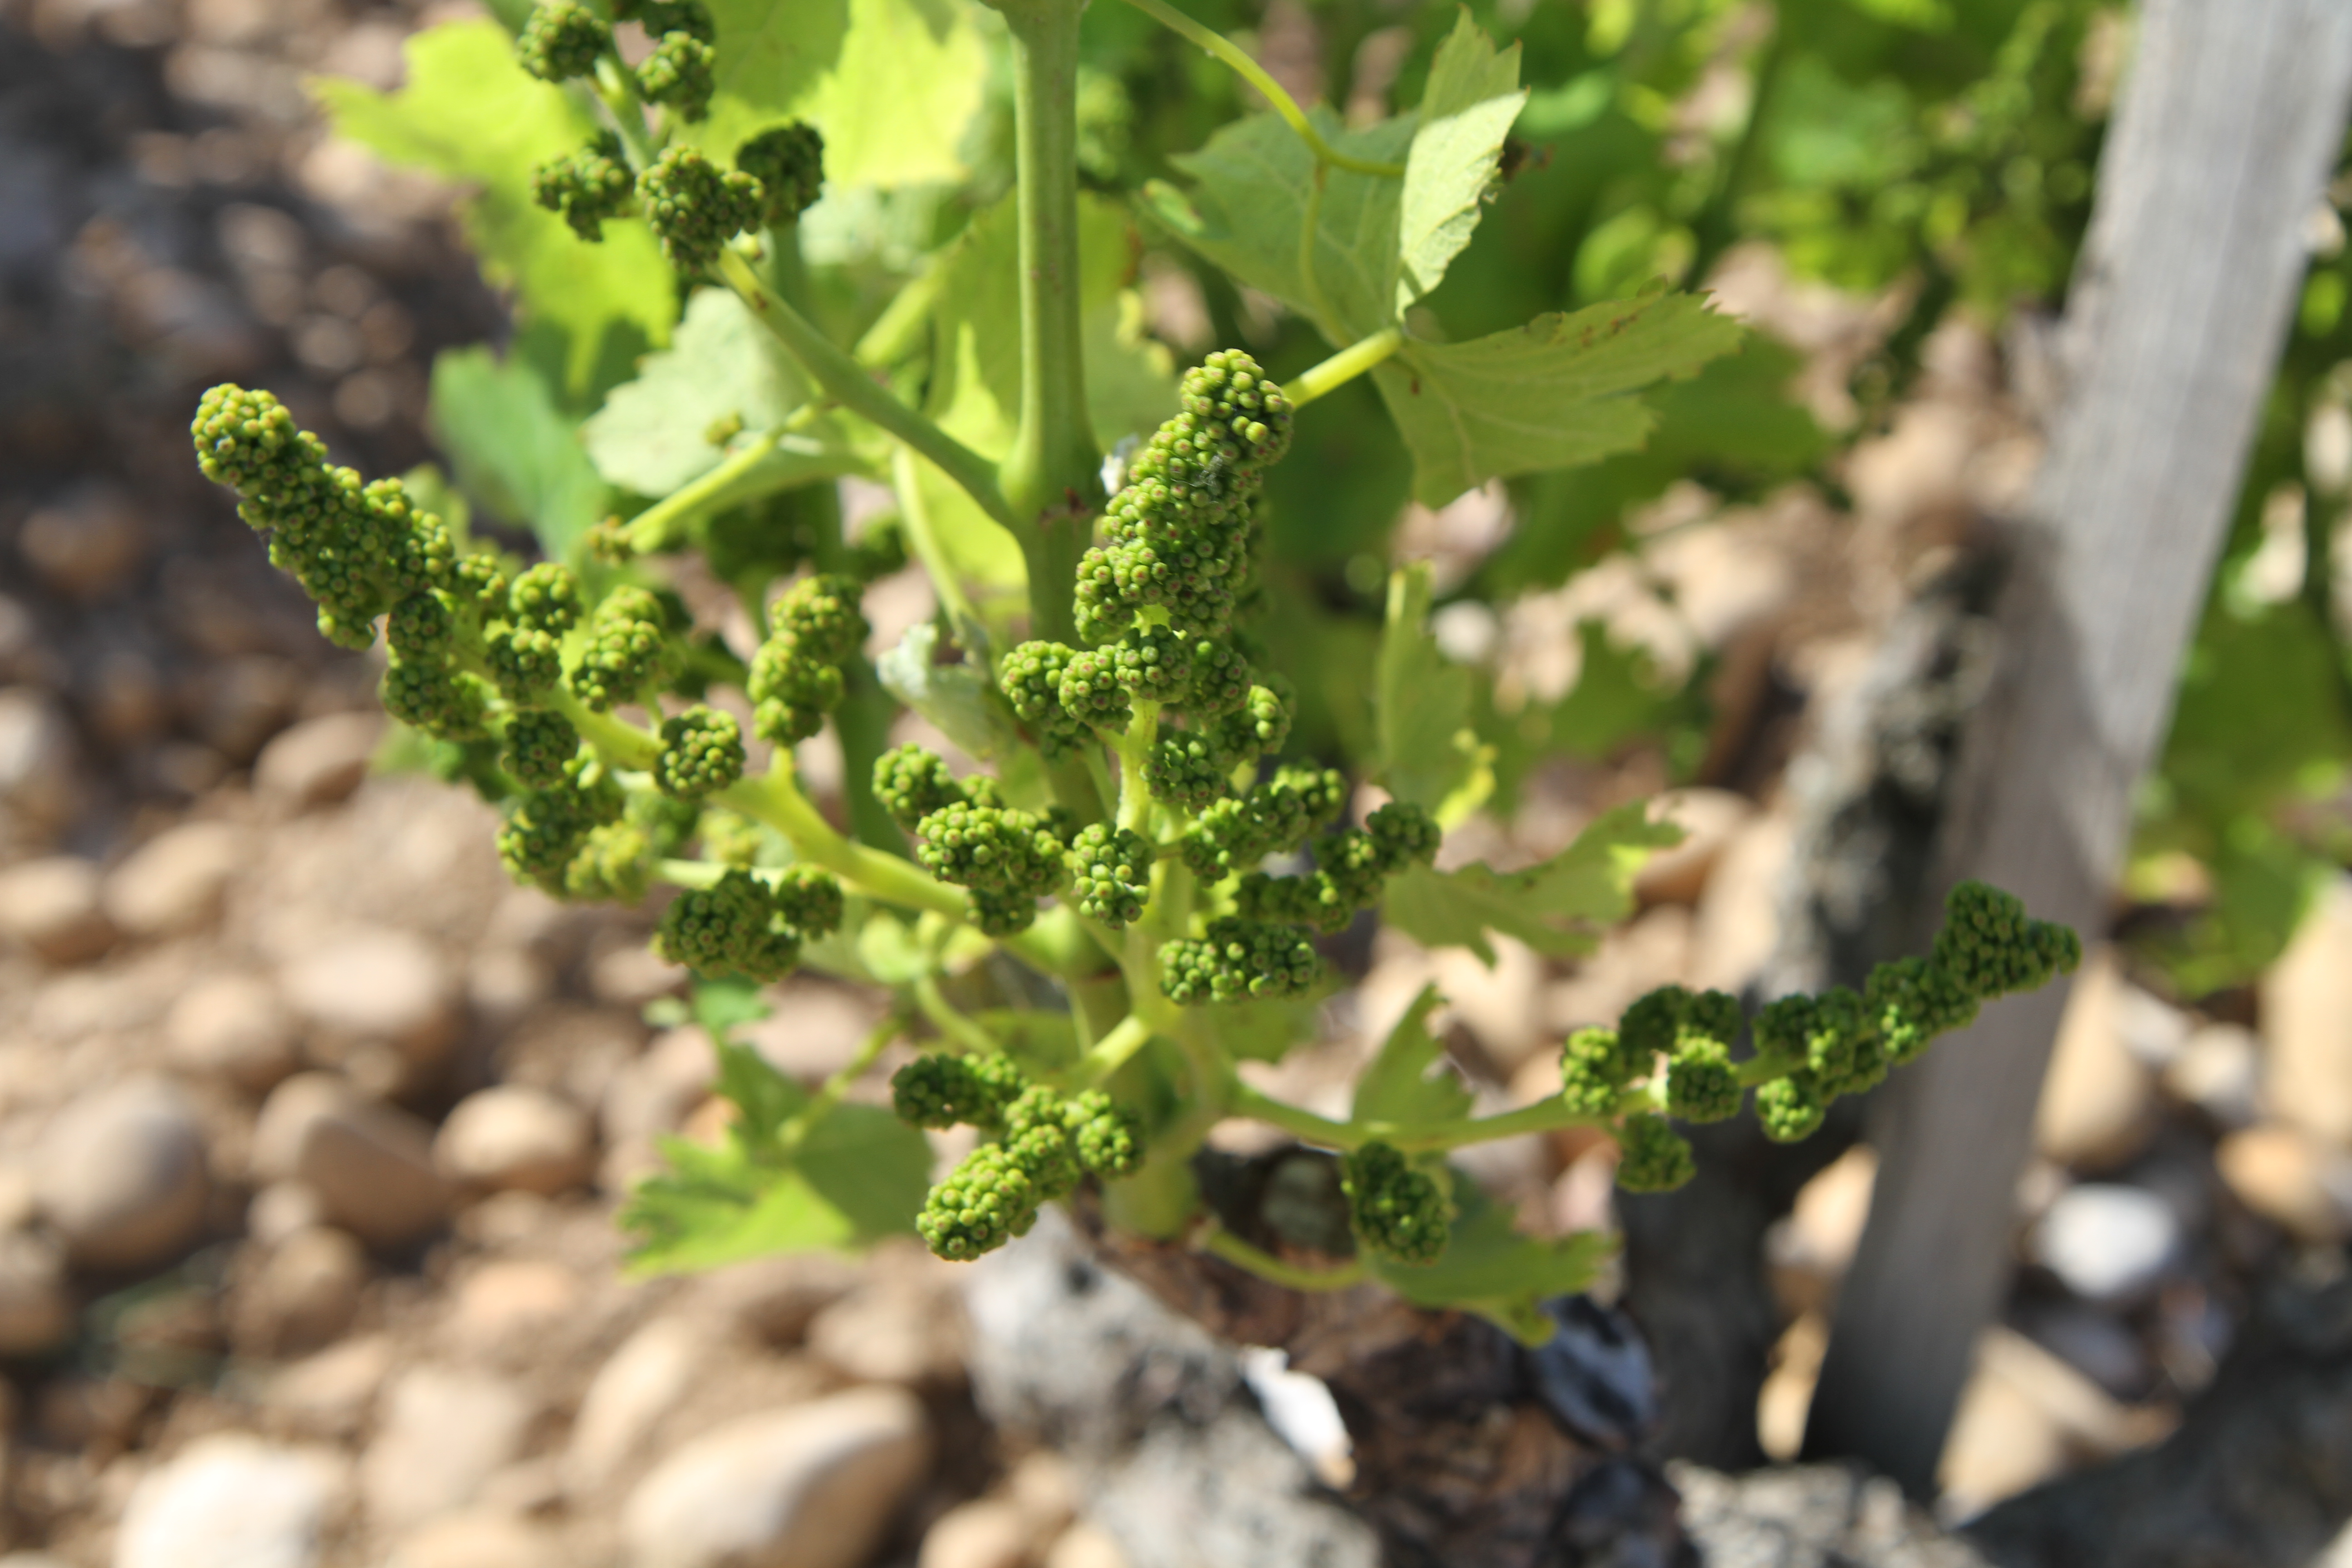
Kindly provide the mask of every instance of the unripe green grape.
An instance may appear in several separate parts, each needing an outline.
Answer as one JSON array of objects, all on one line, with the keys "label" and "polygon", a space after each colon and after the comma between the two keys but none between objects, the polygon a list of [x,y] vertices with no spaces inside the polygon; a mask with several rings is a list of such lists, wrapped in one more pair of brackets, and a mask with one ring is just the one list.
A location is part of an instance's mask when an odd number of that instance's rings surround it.
[{"label": "unripe green grape", "polygon": [[490,700],[489,690],[478,679],[432,661],[409,661],[395,658],[388,665],[378,692],[385,711],[396,720],[436,739],[452,742],[477,739],[487,733]]},{"label": "unripe green grape", "polygon": [[665,795],[682,800],[697,800],[728,787],[740,778],[747,760],[739,722],[731,714],[700,704],[664,720],[660,732],[662,749],[652,768],[655,784]]},{"label": "unripe green grape", "polygon": [[1191,646],[1192,677],[1190,690],[1181,699],[1185,709],[1199,722],[1244,710],[1253,689],[1251,663],[1228,641],[1205,637],[1195,639]]},{"label": "unripe green grape", "polygon": [[602,712],[643,697],[648,688],[667,680],[675,651],[668,634],[668,614],[657,596],[641,587],[623,584],[605,595],[589,617],[587,641],[565,678],[566,689],[593,711]]},{"label": "unripe green grape", "polygon": [[1041,752],[1049,761],[1092,739],[1089,726],[1062,705],[1058,684],[1076,651],[1057,643],[1033,640],[1017,646],[1006,656],[999,673],[1000,687],[1015,713],[1034,737]]},{"label": "unripe green grape", "polygon": [[816,574],[795,582],[776,602],[771,612],[771,623],[776,633],[794,637],[802,648],[823,664],[841,665],[859,656],[871,631],[862,610],[863,584],[841,574]]},{"label": "unripe green grape", "polygon": [[[704,121],[715,87],[715,51],[710,44],[684,31],[662,34],[654,52],[635,68],[639,89],[647,100],[667,106],[688,123]],[[751,202],[754,216],[765,209],[764,196],[754,175],[751,179]]]},{"label": "unripe green grape", "polygon": [[618,135],[604,130],[586,147],[565,156],[542,162],[532,172],[532,195],[537,205],[560,214],[580,239],[600,243],[604,221],[625,216],[633,205],[635,183]]},{"label": "unripe green grape", "polygon": [[935,1255],[951,1261],[970,1261],[1025,1233],[1034,1222],[1041,1199],[1034,1183],[1006,1148],[986,1143],[967,1155],[946,1180],[931,1189],[917,1222],[917,1230]]},{"label": "unripe green grape", "polygon": [[838,880],[828,873],[811,866],[796,865],[782,868],[770,888],[770,900],[778,919],[803,939],[820,938],[838,930],[845,910],[845,895]]},{"label": "unripe green grape", "polygon": [[1345,1154],[1340,1162],[1342,1186],[1348,1200],[1352,1226],[1362,1248],[1383,1260],[1410,1266],[1434,1263],[1446,1248],[1453,1215],[1451,1201],[1436,1176],[1414,1167],[1400,1151],[1386,1143],[1374,1141]]},{"label": "unripe green grape", "polygon": [[1114,1102],[1101,1090],[1089,1089],[1069,1098],[1064,1111],[1064,1124],[1070,1133],[1078,1160],[1087,1171],[1107,1179],[1118,1179],[1132,1174],[1142,1160],[1142,1132],[1139,1120],[1130,1111]]},{"label": "unripe green grape", "polygon": [[1192,689],[1193,674],[1190,646],[1182,637],[1162,626],[1140,626],[1129,631],[1110,651],[1116,680],[1132,698],[1165,702],[1177,700]]},{"label": "unripe green grape", "polygon": [[1252,687],[1241,710],[1220,718],[1212,731],[1228,758],[1242,760],[1279,752],[1287,739],[1292,721],[1292,704],[1280,689],[1263,683]]},{"label": "unripe green grape", "polygon": [[1626,1084],[1625,1059],[1616,1030],[1588,1026],[1572,1032],[1561,1047],[1562,1097],[1572,1112],[1595,1119],[1615,1114]]},{"label": "unripe green grape", "polygon": [[557,563],[543,563],[531,566],[516,578],[508,594],[508,617],[515,626],[560,637],[577,625],[583,609],[577,582],[569,569]]},{"label": "unripe green grape", "polygon": [[531,789],[554,788],[565,782],[567,767],[577,756],[581,737],[568,719],[552,711],[523,710],[509,716],[500,763],[517,782]]},{"label": "unripe green grape", "polygon": [[1067,854],[1073,893],[1080,912],[1118,931],[1140,918],[1150,895],[1150,880],[1156,855],[1151,845],[1134,832],[1096,823],[1079,831]]},{"label": "unripe green grape", "polygon": [[1144,758],[1144,782],[1155,800],[1186,811],[1196,812],[1231,794],[1222,752],[1213,739],[1193,731],[1163,729]]},{"label": "unripe green grape", "polygon": [[1755,1106],[1758,1121],[1768,1137],[1776,1142],[1795,1142],[1810,1136],[1820,1128],[1826,1115],[1826,1099],[1801,1070],[1763,1084],[1756,1090]]},{"label": "unripe green grape", "polygon": [[551,634],[525,627],[500,626],[492,627],[484,639],[484,661],[502,697],[520,706],[540,706],[562,675],[560,643]]},{"label": "unripe green grape", "polygon": [[764,201],[757,178],[739,171],[721,171],[696,148],[680,143],[668,147],[653,165],[639,174],[637,191],[646,217],[674,268],[691,275],[708,270],[730,238],[757,225]]},{"label": "unripe green grape", "polygon": [[1202,939],[1181,939],[1163,943],[1160,950],[1163,990],[1171,1001],[1187,1005],[1298,994],[1311,988],[1320,973],[1319,961],[1303,931],[1292,925],[1279,925],[1227,916],[1209,921]]},{"label": "unripe green grape", "polygon": [[743,142],[735,153],[736,166],[760,180],[764,198],[763,219],[768,226],[776,228],[793,222],[819,199],[823,185],[823,138],[814,127],[799,121],[767,129]]},{"label": "unripe green grape", "polygon": [[1057,694],[1062,709],[1075,719],[1098,730],[1123,731],[1133,717],[1129,692],[1119,682],[1116,655],[1109,650],[1091,649],[1074,653],[1065,664],[1057,684]]},{"label": "unripe green grape", "polygon": [[413,662],[436,662],[446,660],[455,646],[457,631],[457,619],[446,596],[429,590],[405,597],[394,605],[387,618],[387,639],[394,656]]},{"label": "unripe green grape", "polygon": [[917,855],[922,866],[942,879],[968,888],[1036,898],[1055,890],[1065,876],[1064,847],[1034,814],[1015,809],[981,806],[957,803],[926,816],[917,825],[921,839]]},{"label": "unripe green grape", "polygon": [[549,82],[560,82],[593,75],[597,59],[611,44],[610,29],[592,10],[573,0],[542,0],[530,12],[516,42],[517,58],[529,73]]},{"label": "unripe green grape", "polygon": [[1393,875],[1412,864],[1433,865],[1442,841],[1442,829],[1425,809],[1410,803],[1393,800],[1373,812],[1365,821],[1365,830],[1375,847],[1371,865],[1383,878]]},{"label": "unripe green grape", "polygon": [[1618,1131],[1621,1156],[1615,1177],[1618,1187],[1631,1193],[1669,1192],[1688,1183],[1696,1173],[1696,1162],[1688,1142],[1672,1129],[1664,1117],[1645,1112],[1626,1116]]},{"label": "unripe green grape", "polygon": [[911,742],[890,750],[876,759],[871,787],[875,796],[902,829],[912,833],[924,816],[966,799],[966,795],[941,757]]},{"label": "unripe green grape", "polygon": [[900,1068],[891,1079],[893,1107],[898,1118],[919,1127],[942,1131],[963,1123],[984,1128],[997,1127],[1006,1106],[1027,1087],[1021,1072],[1009,1058],[928,1053]]},{"label": "unripe green grape", "polygon": [[653,847],[645,830],[634,823],[625,822],[601,825],[589,830],[565,865],[562,877],[564,896],[576,900],[603,900],[634,905],[645,897],[650,882]]},{"label": "unripe green grape", "polygon": [[1685,1033],[1666,1068],[1667,1109],[1672,1116],[1693,1122],[1713,1122],[1737,1115],[1744,1094],[1727,1048],[1718,1041]]},{"label": "unripe green grape", "polygon": [[986,937],[1001,940],[1020,934],[1034,925],[1037,911],[1036,896],[1023,892],[1003,892],[988,889],[976,888],[966,889],[971,923]]},{"label": "unripe green grape", "polygon": [[716,43],[717,33],[713,19],[703,0],[615,0],[613,9],[616,20],[638,22],[649,37],[659,37],[671,32],[684,32],[705,43]]}]

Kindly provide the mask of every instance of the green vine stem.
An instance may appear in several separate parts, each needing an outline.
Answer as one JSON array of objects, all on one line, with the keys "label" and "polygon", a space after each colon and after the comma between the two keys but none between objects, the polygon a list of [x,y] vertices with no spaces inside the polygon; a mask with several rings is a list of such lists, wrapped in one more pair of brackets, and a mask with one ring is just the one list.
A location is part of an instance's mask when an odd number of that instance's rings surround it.
[{"label": "green vine stem", "polygon": [[1236,1077],[1230,1081],[1228,1108],[1232,1115],[1265,1122],[1324,1147],[1353,1150],[1371,1142],[1384,1142],[1407,1152],[1436,1152],[1494,1140],[1580,1126],[1605,1126],[1625,1112],[1659,1110],[1658,1097],[1649,1089],[1629,1089],[1612,1111],[1600,1116],[1575,1110],[1557,1096],[1504,1114],[1420,1124],[1339,1121],[1270,1097]]},{"label": "green vine stem", "polygon": [[1370,1279],[1370,1271],[1361,1258],[1342,1266],[1329,1268],[1311,1268],[1289,1263],[1258,1247],[1213,1220],[1205,1226],[1198,1239],[1199,1247],[1280,1286],[1306,1292],[1328,1292],[1347,1289]]},{"label": "green vine stem", "polygon": [[1284,88],[1238,45],[1160,0],[1128,0],[1129,4],[1202,48],[1233,69],[1266,99],[1273,109],[1311,149],[1319,163],[1374,177],[1402,178],[1405,166],[1352,157],[1330,146]]},{"label": "green vine stem", "polygon": [[1021,408],[1016,435],[998,476],[1026,563],[1033,636],[1076,644],[1072,595],[1077,561],[1092,542],[1092,520],[1102,505],[1101,458],[1093,437],[1086,395],[1079,292],[1076,87],[1079,0],[995,0],[1008,23],[1013,45],[1016,195],[1021,312]]},{"label": "green vine stem", "polygon": [[1298,375],[1282,388],[1285,395],[1294,406],[1302,405],[1326,395],[1392,357],[1404,343],[1402,328],[1391,327],[1349,345]]},{"label": "green vine stem", "polygon": [[906,444],[946,473],[994,520],[1019,534],[1020,525],[999,488],[995,472],[985,458],[963,445],[875,382],[868,372],[767,287],[742,251],[730,246],[720,252],[719,267],[723,279],[833,400]]},{"label": "green vine stem", "polygon": [[625,66],[615,50],[609,49],[596,62],[594,79],[595,91],[606,109],[634,166],[640,171],[654,163],[660,150],[658,141],[648,132],[642,100],[634,73]]}]

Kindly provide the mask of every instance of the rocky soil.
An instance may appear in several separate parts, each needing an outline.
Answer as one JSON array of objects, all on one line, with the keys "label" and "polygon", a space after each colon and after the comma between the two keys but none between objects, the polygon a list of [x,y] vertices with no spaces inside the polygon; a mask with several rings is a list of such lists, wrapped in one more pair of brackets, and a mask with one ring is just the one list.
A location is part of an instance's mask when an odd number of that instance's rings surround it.
[{"label": "rocky soil", "polygon": [[[484,806],[423,777],[379,773],[368,662],[328,648],[230,510],[194,476],[182,431],[197,388],[229,374],[267,382],[355,462],[394,471],[425,457],[424,374],[434,350],[501,330],[435,192],[321,138],[299,84],[312,70],[396,81],[399,40],[436,8],[228,0],[9,0],[0,6],[0,1554],[5,1568],[1106,1568],[1362,1559],[1361,1529],[1331,1500],[1349,1479],[1346,1439],[1311,1383],[1205,1342],[1160,1405],[1186,1410],[1192,1461],[1111,1472],[1007,1377],[1003,1287],[897,1246],[863,1260],[782,1259],[685,1280],[630,1277],[614,1213],[665,1133],[718,1135],[709,1039],[645,1018],[684,978],[646,952],[644,914],[570,909],[507,884]],[[1317,1045],[1267,1076],[1286,1093],[1328,1098],[1427,979],[1447,989],[1455,1061],[1494,1108],[1548,1092],[1550,1042],[1665,980],[1739,988],[1772,963],[1798,828],[1788,765],[1864,677],[1877,633],[1983,511],[2012,500],[2034,451],[1986,343],[1951,336],[1914,403],[1848,465],[1849,517],[1801,495],[1745,512],[1678,493],[1641,554],[1499,617],[1458,616],[1446,634],[1541,695],[1574,680],[1575,618],[1595,614],[1674,671],[1711,657],[1718,716],[1704,784],[1673,800],[1692,837],[1644,874],[1643,913],[1585,963],[1556,966],[1507,942],[1493,970],[1382,936]],[[2265,1279],[2340,1275],[2352,1193],[2352,884],[2334,890],[2260,988],[2189,1011],[2104,952],[2079,989],[2042,1116],[2042,1160],[2019,1195],[2020,1278],[1946,1456],[1948,1518],[2163,1436],[2213,1376]],[[1965,1562],[1881,1487],[1816,1470],[1738,1481],[1678,1471],[1693,1533],[1716,1563]],[[1769,1239],[1778,1347],[1755,1421],[1764,1452],[1793,1456],[1834,1292],[1867,1207],[1872,1162],[1856,1148],[1810,1182]],[[1613,1226],[1607,1141],[1573,1135],[1481,1151],[1477,1173],[1539,1231]],[[1474,825],[1448,854],[1525,860],[1664,774],[1655,755],[1548,770],[1512,829]],[[1832,416],[1839,366],[1870,338],[1869,309],[1788,288],[1756,257],[1734,258],[1723,292],[1810,351]],[[877,1014],[868,999],[810,979],[783,986],[756,1043],[782,1068],[813,1081],[844,1059]],[[1498,538],[1490,502],[1409,519],[1404,545],[1454,570]]]}]

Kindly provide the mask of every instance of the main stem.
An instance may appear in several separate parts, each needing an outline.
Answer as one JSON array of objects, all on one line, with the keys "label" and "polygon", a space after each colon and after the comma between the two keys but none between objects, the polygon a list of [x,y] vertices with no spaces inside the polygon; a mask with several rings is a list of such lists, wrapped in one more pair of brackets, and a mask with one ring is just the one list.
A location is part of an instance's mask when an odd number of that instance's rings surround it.
[{"label": "main stem", "polygon": [[1027,562],[1033,635],[1065,643],[1076,642],[1071,598],[1076,563],[1091,542],[1091,524],[1103,501],[1099,456],[1088,421],[1083,366],[1077,235],[1076,83],[1079,7],[1077,0],[998,0],[1013,37],[1022,342],[1022,406],[1017,434],[998,478]]}]

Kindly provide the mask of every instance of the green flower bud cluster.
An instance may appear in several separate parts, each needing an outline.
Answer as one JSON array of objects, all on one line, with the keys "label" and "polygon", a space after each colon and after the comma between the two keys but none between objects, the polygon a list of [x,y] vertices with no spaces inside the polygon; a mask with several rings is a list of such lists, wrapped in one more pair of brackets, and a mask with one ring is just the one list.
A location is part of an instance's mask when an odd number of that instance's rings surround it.
[{"label": "green flower bud cluster", "polygon": [[667,106],[689,123],[707,119],[709,104],[715,89],[715,51],[711,43],[683,30],[663,34],[652,53],[635,68],[639,89],[647,100]]},{"label": "green flower bud cluster", "polygon": [[999,671],[999,686],[1015,714],[1028,729],[1041,753],[1050,760],[1060,758],[1092,738],[1087,723],[1063,705],[1060,694],[1061,680],[1076,653],[1060,643],[1031,641],[1018,645],[1004,658]]},{"label": "green flower bud cluster", "polygon": [[731,714],[698,704],[664,721],[660,731],[662,749],[651,770],[656,785],[664,795],[681,800],[698,800],[734,784],[741,776],[747,759],[739,722]]},{"label": "green flower bud cluster", "polygon": [[1082,829],[1072,842],[1067,859],[1079,912],[1117,931],[1140,918],[1150,891],[1150,882],[1156,854],[1149,841],[1130,831],[1096,823]]},{"label": "green flower bud cluster", "polygon": [[1187,812],[1198,812],[1230,795],[1231,764],[1213,736],[1189,731],[1169,730],[1160,733],[1145,758],[1143,772],[1146,784],[1155,800]]},{"label": "green flower bud cluster", "polygon": [[1393,801],[1374,813],[1363,830],[1349,830],[1319,838],[1312,849],[1318,868],[1307,875],[1276,878],[1255,870],[1244,874],[1235,894],[1236,908],[1247,918],[1313,925],[1328,933],[1345,930],[1359,911],[1378,902],[1386,880],[1411,863],[1427,863],[1434,858],[1440,834],[1434,820],[1418,806]]},{"label": "green flower bud cluster", "polygon": [[533,200],[541,206],[560,215],[578,237],[589,242],[600,242],[604,221],[625,216],[633,208],[635,183],[618,134],[605,130],[578,152],[538,164],[531,174]]},{"label": "green flower bud cluster", "polygon": [[793,222],[820,197],[824,181],[822,136],[814,127],[797,121],[762,131],[740,145],[734,156],[738,168],[761,181],[763,197],[762,219],[769,227],[780,227]]},{"label": "green flower bud cluster", "polygon": [[742,869],[728,869],[710,889],[687,889],[666,910],[656,933],[656,948],[663,957],[709,977],[740,974],[761,983],[781,978],[795,963],[802,943],[836,929],[844,912],[839,884],[820,871],[793,866],[772,883]]},{"label": "green flower bud cluster", "polygon": [[1181,1005],[1299,994],[1311,988],[1320,973],[1319,960],[1305,931],[1296,925],[1265,922],[1227,915],[1210,921],[1201,939],[1179,939],[1163,943],[1159,951],[1164,994]]},{"label": "green flower bud cluster", "polygon": [[919,861],[935,876],[959,886],[1033,900],[1052,893],[1061,886],[1066,874],[1066,847],[1041,816],[1016,808],[958,802],[930,812],[917,822]]},{"label": "green flower bud cluster", "polygon": [[562,767],[560,781],[549,787],[530,789],[510,803],[496,840],[500,860],[514,880],[562,895],[571,862],[593,829],[622,821],[626,806],[625,794],[612,775],[592,758],[576,757]]},{"label": "green flower bud cluster", "polygon": [[1245,795],[1216,801],[1202,811],[1181,844],[1185,863],[1207,884],[1252,869],[1268,854],[1292,852],[1302,847],[1309,835],[1336,816],[1346,800],[1346,780],[1335,771],[1287,766]]},{"label": "green flower bud cluster", "polygon": [[516,56],[526,70],[543,80],[556,83],[590,75],[612,41],[609,27],[592,9],[575,0],[544,0],[531,10],[516,41]]},{"label": "green flower bud cluster", "polygon": [[904,831],[913,832],[922,818],[953,805],[971,803],[964,785],[953,776],[945,761],[935,753],[911,742],[893,749],[876,759],[873,778],[873,794]]},{"label": "green flower bud cluster", "polygon": [[846,688],[843,667],[859,655],[870,629],[860,609],[863,584],[844,574],[818,574],[799,580],[780,598],[771,612],[771,634],[752,658],[747,688],[754,707],[754,730],[761,737],[784,746],[817,734],[825,714],[837,706]]},{"label": "green flower bud cluster", "polygon": [[728,239],[757,226],[767,198],[757,176],[737,170],[723,170],[695,147],[678,143],[668,148],[638,178],[637,188],[644,213],[672,265],[685,274],[708,272]]},{"label": "green flower bud cluster", "polygon": [[645,700],[649,689],[664,685],[674,676],[677,652],[667,609],[656,595],[641,587],[625,584],[610,591],[588,617],[585,640],[565,679],[566,689],[592,711],[607,712],[619,704]]},{"label": "green flower bud cluster", "polygon": [[1626,1116],[1619,1128],[1620,1161],[1616,1172],[1616,1184],[1626,1192],[1643,1193],[1669,1191],[1685,1184],[1696,1173],[1696,1161],[1687,1141],[1673,1130],[1664,1117],[1648,1112]]},{"label": "green flower bud cluster", "polygon": [[1079,563],[1075,607],[1080,635],[1091,643],[1111,642],[1124,636],[1146,606],[1157,606],[1178,631],[1215,633],[1226,626],[1247,571],[1253,514],[1265,471],[1287,448],[1291,421],[1289,403],[1250,356],[1237,351],[1219,351],[1186,374],[1180,387],[1181,411],[1161,426],[1130,466],[1126,483],[1107,507],[1103,546],[1089,551]]},{"label": "green flower bud cluster", "polygon": [[560,714],[544,710],[518,710],[508,717],[500,761],[511,778],[530,789],[552,789],[564,782],[567,768],[577,757],[581,738],[571,721]]},{"label": "green flower bud cluster", "polygon": [[933,1130],[971,1124],[992,1139],[973,1151],[928,1196],[916,1227],[935,1254],[953,1261],[972,1259],[1030,1229],[1043,1203],[1068,1194],[1087,1173],[1111,1180],[1132,1174],[1141,1160],[1141,1130],[1139,1119],[1096,1089],[1067,1097],[1047,1086],[1031,1083],[1008,1057],[929,1055],[919,1058],[894,1074],[891,1088],[896,1113],[914,1125]]},{"label": "green flower bud cluster", "polygon": [[1287,680],[1275,673],[1266,678],[1272,683],[1251,686],[1242,707],[1215,720],[1212,731],[1225,757],[1237,761],[1278,752],[1288,738],[1296,706]]},{"label": "green flower bud cluster", "polygon": [[[635,71],[638,91],[648,100],[668,106],[688,122],[703,120],[715,85],[713,76],[715,26],[702,0],[656,0],[652,3],[615,5],[618,19],[640,21],[656,46]],[[619,67],[609,26],[580,0],[541,0],[529,16],[516,43],[517,58],[530,73],[551,83],[593,76],[600,59],[609,57]]]},{"label": "green flower bud cluster", "polygon": [[1391,1144],[1373,1141],[1342,1156],[1340,1174],[1354,1232],[1360,1248],[1383,1260],[1412,1266],[1435,1262],[1445,1248],[1454,1214],[1442,1166],[1433,1172],[1418,1166]]}]

